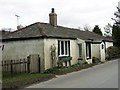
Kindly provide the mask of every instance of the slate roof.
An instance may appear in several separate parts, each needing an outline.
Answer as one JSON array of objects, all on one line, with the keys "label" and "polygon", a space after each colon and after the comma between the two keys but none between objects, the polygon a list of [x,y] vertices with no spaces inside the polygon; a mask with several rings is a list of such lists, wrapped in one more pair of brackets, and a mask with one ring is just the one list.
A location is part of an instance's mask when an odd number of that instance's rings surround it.
[{"label": "slate roof", "polygon": [[112,36],[106,36],[108,37],[104,37],[104,41],[113,42]]},{"label": "slate roof", "polygon": [[3,40],[9,40],[18,39],[16,40],[21,39],[34,38],[47,37],[62,38],[70,38],[74,39],[79,38],[84,40],[88,40],[91,39],[95,41],[100,41],[104,39],[104,37],[96,34],[92,32],[88,31],[82,31],[78,29],[69,28],[60,26],[55,27],[48,23],[44,23],[39,22],[35,23],[20,29],[13,32],[5,36],[3,36]]}]

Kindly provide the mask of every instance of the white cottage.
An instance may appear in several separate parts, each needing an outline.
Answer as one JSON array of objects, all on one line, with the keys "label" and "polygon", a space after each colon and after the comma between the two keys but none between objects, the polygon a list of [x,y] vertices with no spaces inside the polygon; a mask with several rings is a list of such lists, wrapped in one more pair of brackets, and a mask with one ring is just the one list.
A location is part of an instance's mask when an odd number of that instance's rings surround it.
[{"label": "white cottage", "polygon": [[64,65],[66,65],[66,66],[74,64],[78,62],[78,60],[82,60],[80,59],[87,61],[88,63],[92,63],[92,57],[97,57],[101,59],[101,61],[105,61],[105,52],[106,46],[104,45],[110,46],[114,45],[110,42],[109,44],[109,39],[106,43],[103,36],[100,36],[92,32],[88,31],[82,31],[78,29],[75,29],[66,27],[58,26],[57,23],[57,15],[54,10],[53,8],[52,11],[49,15],[49,23],[44,23],[38,22],[25,27],[17,30],[11,33],[4,36],[3,36],[2,40],[3,42],[4,48],[2,51],[2,60],[9,60],[13,59],[13,60],[17,59],[26,58],[30,55],[36,55],[36,54],[40,56],[40,58],[41,72],[52,67],[57,65],[57,62],[62,60]]}]

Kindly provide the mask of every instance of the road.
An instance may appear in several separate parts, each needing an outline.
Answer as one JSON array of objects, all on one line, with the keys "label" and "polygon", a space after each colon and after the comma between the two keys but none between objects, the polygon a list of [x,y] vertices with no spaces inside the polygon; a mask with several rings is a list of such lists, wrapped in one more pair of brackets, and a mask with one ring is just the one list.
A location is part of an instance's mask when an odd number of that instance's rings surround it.
[{"label": "road", "polygon": [[54,78],[48,81],[42,82],[38,84],[31,85],[31,86],[25,88],[118,88],[118,60],[114,60],[112,61],[106,62],[106,63],[95,66],[90,68],[75,72],[64,75],[58,75],[57,78]]}]

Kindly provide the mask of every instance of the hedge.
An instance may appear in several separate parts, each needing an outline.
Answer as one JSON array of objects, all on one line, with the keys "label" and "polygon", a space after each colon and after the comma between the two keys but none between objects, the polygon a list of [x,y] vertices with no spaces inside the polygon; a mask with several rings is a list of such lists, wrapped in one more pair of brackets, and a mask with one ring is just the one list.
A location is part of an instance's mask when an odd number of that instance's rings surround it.
[{"label": "hedge", "polygon": [[111,46],[107,48],[106,53],[106,59],[109,60],[111,59],[120,57],[120,52],[119,48],[114,46]]}]

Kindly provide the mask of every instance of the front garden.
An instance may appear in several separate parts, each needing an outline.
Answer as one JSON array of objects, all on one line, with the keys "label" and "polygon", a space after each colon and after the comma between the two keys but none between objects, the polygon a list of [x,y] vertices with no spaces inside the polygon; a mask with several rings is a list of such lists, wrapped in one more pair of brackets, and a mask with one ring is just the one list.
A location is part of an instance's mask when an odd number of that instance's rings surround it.
[{"label": "front garden", "polygon": [[89,64],[86,62],[82,63],[84,64],[79,63],[66,67],[67,66],[57,67],[59,66],[55,67],[51,68],[52,69],[48,69],[43,73],[47,74],[50,74],[61,75],[65,74],[76,71],[80,71],[79,70],[88,68],[98,64],[99,63],[93,63]]},{"label": "front garden", "polygon": [[[92,61],[94,63],[89,64],[86,62],[85,61],[81,63],[82,62],[80,62],[76,64],[72,65],[65,67],[67,66],[59,66],[59,65],[50,69],[47,69],[45,72],[41,73],[29,74],[31,73],[18,74],[14,76],[10,77],[3,77],[2,80],[2,84],[3,88],[23,88],[27,86],[32,84],[37,83],[51,79],[55,77],[55,75],[61,75],[76,71],[77,71],[91,67],[102,63],[98,58],[94,57],[93,56]],[[108,57],[106,57],[107,60],[112,59],[120,56],[120,53],[116,52],[116,50],[118,50],[113,47],[111,47],[107,49]],[[114,53],[117,53],[117,56],[116,54]],[[116,57],[114,56],[116,55]]]},{"label": "front garden", "polygon": [[84,64],[79,63],[66,67],[65,66],[59,67],[57,66],[53,68],[49,69],[48,69],[43,73],[42,74],[38,73],[33,74],[27,73],[21,74],[23,73],[12,76],[8,77],[3,77],[2,80],[2,87],[5,88],[24,88],[24,87],[32,84],[37,83],[51,79],[55,77],[55,75],[61,75],[76,71],[78,71],[82,69],[88,68],[98,64],[99,63],[95,63],[89,64],[86,62],[82,63]]},{"label": "front garden", "polygon": [[11,77],[3,77],[2,80],[2,88],[13,88],[11,89],[15,88],[13,89],[22,88],[23,88],[28,85],[32,85],[31,84],[40,82],[48,80],[56,76],[53,74],[42,74],[36,73],[38,74],[31,74],[25,73],[23,74],[18,74]]}]

